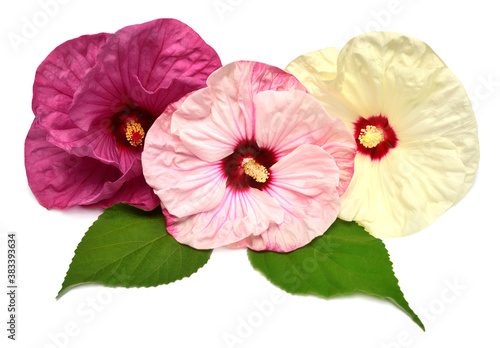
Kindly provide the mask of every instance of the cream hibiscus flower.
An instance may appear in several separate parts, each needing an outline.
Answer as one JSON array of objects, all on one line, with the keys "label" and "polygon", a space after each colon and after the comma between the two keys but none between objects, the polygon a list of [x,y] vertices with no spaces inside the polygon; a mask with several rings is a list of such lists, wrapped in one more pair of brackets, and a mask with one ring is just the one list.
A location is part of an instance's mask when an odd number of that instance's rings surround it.
[{"label": "cream hibiscus flower", "polygon": [[463,86],[431,48],[423,42],[408,36],[387,32],[373,32],[354,37],[339,53],[333,47],[303,55],[291,62],[285,70],[295,75],[324,106],[331,116],[344,120],[356,139],[358,150],[355,160],[355,171],[351,184],[341,199],[342,203],[339,217],[344,220],[357,221],[376,237],[394,237],[406,235],[420,231],[464,197],[472,185],[479,162],[479,149],[476,120],[469,99]]}]

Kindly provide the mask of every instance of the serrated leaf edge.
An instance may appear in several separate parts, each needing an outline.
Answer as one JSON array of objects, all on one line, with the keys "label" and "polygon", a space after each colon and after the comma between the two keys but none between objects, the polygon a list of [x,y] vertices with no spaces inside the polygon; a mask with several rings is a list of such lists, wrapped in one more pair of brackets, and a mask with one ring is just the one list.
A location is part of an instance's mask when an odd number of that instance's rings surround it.
[{"label": "serrated leaf edge", "polygon": [[[107,287],[118,288],[116,287],[131,288],[150,288],[174,283],[183,279],[190,277],[195,274],[207,264],[212,254],[213,250],[210,250],[209,258],[198,268],[192,273],[170,282],[163,284],[154,285],[148,286],[127,286],[123,285],[111,286],[98,281],[80,282],[82,283],[73,284],[66,287],[63,287],[67,277],[70,270],[69,266],[61,286],[61,288],[56,297],[57,301],[59,299],[70,290],[74,288],[82,285],[91,284],[98,284]],[[104,211],[103,211],[87,230],[81,240],[78,244],[76,248],[72,259],[69,265],[73,264],[73,262],[76,256],[78,248],[82,242],[86,234],[99,220],[103,219]],[[123,203],[119,203],[110,207],[111,208],[121,204],[128,205]],[[145,212],[153,212],[156,208],[153,209]],[[162,236],[149,243],[151,243],[163,237]],[[159,216],[158,219],[163,219],[163,217]],[[105,265],[101,270],[106,267]],[[136,251],[140,249],[139,247]]]}]

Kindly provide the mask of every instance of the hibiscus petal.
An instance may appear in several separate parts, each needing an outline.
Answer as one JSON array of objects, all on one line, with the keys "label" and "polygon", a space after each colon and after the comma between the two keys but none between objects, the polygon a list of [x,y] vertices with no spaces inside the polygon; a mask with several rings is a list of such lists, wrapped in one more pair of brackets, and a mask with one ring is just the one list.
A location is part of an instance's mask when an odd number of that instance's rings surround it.
[{"label": "hibiscus petal", "polygon": [[[201,158],[209,162],[214,162],[223,158],[232,153],[240,141],[253,139],[255,135],[255,115],[254,96],[263,91],[306,90],[295,77],[278,68],[261,63],[241,61],[229,64],[214,72],[207,80],[208,88],[188,98],[180,110],[173,117],[173,133],[179,135],[181,139],[191,151]],[[211,105],[210,113],[206,108]],[[196,108],[199,112],[193,112]],[[207,103],[211,98],[211,103]]]},{"label": "hibiscus petal", "polygon": [[335,187],[339,179],[339,170],[332,158],[327,152],[318,146],[308,144],[300,146],[295,150],[281,159],[271,168],[273,175],[271,184],[267,191],[280,205],[286,212],[283,222],[271,224],[268,230],[260,235],[247,238],[248,247],[255,250],[269,250],[281,252],[286,252],[294,250],[307,244],[316,237],[322,235],[335,220],[340,208],[340,199]]},{"label": "hibiscus petal", "polygon": [[287,65],[285,70],[298,78],[304,85],[310,94],[314,96],[325,108],[331,116],[340,118],[346,122],[348,127],[352,132],[352,126],[351,122],[355,122],[360,114],[356,109],[356,105],[352,105],[336,90],[334,81],[337,76],[337,61],[339,53],[334,47],[329,47],[324,49],[308,53],[300,56]]},{"label": "hibiscus petal", "polygon": [[56,141],[49,139],[50,142],[71,152],[79,156],[85,156],[92,157],[104,163],[117,167],[120,171],[125,172],[129,170],[133,166],[140,162],[142,150],[141,146],[135,147],[118,144],[115,136],[111,130],[111,121],[108,119],[101,119],[100,121],[92,125],[86,130],[75,130],[66,133]]},{"label": "hibiscus petal", "polygon": [[[212,108],[220,119],[218,120],[231,125],[232,134],[240,134],[243,139],[252,139],[255,134],[255,114],[254,97],[264,91],[280,91],[297,90],[306,91],[305,87],[292,75],[287,73],[281,69],[263,63],[246,61],[240,61],[226,65],[211,75],[207,81],[207,85],[211,88],[212,95],[216,98]],[[227,101],[235,101],[230,103]]]},{"label": "hibiscus petal", "polygon": [[[106,128],[110,126],[105,122],[130,104],[143,109],[158,117],[170,103],[176,101],[187,93],[205,86],[205,82],[209,74],[220,66],[220,61],[215,51],[202,40],[190,27],[174,19],[160,19],[142,24],[126,27],[115,33],[100,50],[95,67],[86,75],[75,95],[75,100],[70,112],[70,118],[82,129],[95,131],[96,127]],[[109,140],[105,146],[94,149],[94,157],[108,163],[113,163],[124,172],[140,157],[140,152],[116,146],[116,141]]]},{"label": "hibiscus petal", "polygon": [[95,64],[96,54],[111,34],[102,33],[94,35],[87,35],[65,42],[52,51],[37,69],[33,89],[33,96],[32,109],[39,121],[39,125],[49,132],[48,141],[68,151],[74,146],[69,142],[85,136],[85,133],[70,120],[68,114],[75,93],[82,79]]},{"label": "hibiscus petal", "polygon": [[237,133],[231,133],[235,130],[230,128],[231,123],[223,123],[227,120],[220,120],[219,114],[211,115],[212,96],[209,87],[195,92],[188,96],[176,112],[172,116],[172,133],[177,135],[181,139],[183,143],[193,154],[207,162],[214,163],[231,154],[234,150],[240,140]]},{"label": "hibiscus petal", "polygon": [[308,53],[300,56],[288,64],[284,70],[294,75],[307,89],[307,91],[314,95],[318,100],[323,99],[317,97],[322,96],[326,100],[330,99],[330,95],[324,92],[328,87],[325,81],[329,81],[335,79],[337,72],[337,64],[338,50],[332,47],[329,47],[324,49]]},{"label": "hibiscus petal", "polygon": [[29,186],[40,204],[48,209],[55,207],[62,209],[76,205],[90,205],[106,207],[119,202],[129,203],[144,209],[152,209],[159,203],[158,199],[147,185],[141,175],[141,169],[138,165],[124,175],[120,173],[118,169],[112,166],[106,165],[92,158],[75,156],[46,141],[47,132],[39,126],[38,119],[35,119],[29,131],[25,146],[25,163]]},{"label": "hibiscus petal", "polygon": [[87,35],[71,40],[65,42],[52,51],[40,65],[37,69],[33,89],[33,94],[32,109],[40,124],[45,128],[51,130],[66,129],[68,125],[75,127],[68,118],[68,112],[73,100],[74,94],[83,78],[86,74],[95,64],[95,59],[98,51],[106,41],[110,34],[101,33],[94,35]]},{"label": "hibiscus petal", "polygon": [[343,121],[339,119],[334,119],[334,123],[329,133],[322,139],[314,144],[320,146],[335,159],[336,165],[338,166],[340,173],[339,183],[337,187],[337,191],[341,197],[347,189],[351,181],[354,171],[354,162],[357,151],[357,147],[351,132]]},{"label": "hibiscus petal", "polygon": [[179,219],[164,209],[167,223],[167,231],[178,241],[197,249],[211,249],[232,244],[242,240],[252,235],[259,235],[265,231],[273,224],[279,224],[283,222],[284,212],[275,199],[265,192],[252,188],[246,191],[238,191],[226,190],[221,204],[213,210],[193,215]]},{"label": "hibiscus petal", "polygon": [[[455,204],[463,198],[471,187],[479,164],[480,155],[479,151],[477,122],[465,89],[461,83],[443,63],[439,61],[440,66],[428,70],[424,75],[421,70],[416,71],[405,67],[389,67],[386,73],[386,80],[385,91],[386,95],[392,95],[396,89],[405,95],[405,98],[395,98],[391,112],[394,116],[393,120],[394,127],[401,141],[410,141],[442,137],[455,144],[462,162],[465,166],[466,175],[464,183],[461,187],[462,191]],[[406,81],[402,80],[401,75],[414,81],[410,87]],[[412,92],[408,91],[411,86]]]},{"label": "hibiscus petal", "polygon": [[222,201],[226,187],[226,181],[223,175],[219,164],[211,164],[201,160],[190,152],[177,136],[170,133],[171,123],[171,115],[175,105],[157,119],[149,131],[145,143],[145,150],[142,156],[144,175],[147,181],[152,187],[170,213],[180,218],[190,215],[211,210],[218,206]]},{"label": "hibiscus petal", "polygon": [[354,159],[356,152],[356,145],[351,133],[343,121],[331,118],[321,104],[313,97],[301,91],[284,91],[280,92],[262,92],[255,97],[256,131],[256,139],[259,147],[273,150],[279,158],[288,154],[302,144],[311,144],[322,146],[335,160],[341,172],[338,188],[339,194],[342,195],[348,186],[354,171]]},{"label": "hibiscus petal", "polygon": [[[104,185],[105,189],[111,192],[109,195],[110,198],[102,199],[104,195],[101,195],[100,200],[91,206],[97,206],[105,208],[109,207],[117,203],[127,203],[144,210],[152,210],[160,204],[159,198],[154,193],[152,189],[147,184],[143,176],[139,175],[131,179],[127,177],[131,175],[125,175],[115,182],[106,182]],[[113,186],[119,181],[123,182],[123,185],[116,191],[110,191],[115,189]],[[138,171],[135,168],[133,172]]]},{"label": "hibiscus petal", "polygon": [[320,140],[326,135],[333,124],[333,120],[328,114],[322,105],[313,97],[302,91],[289,91],[273,92],[262,92],[254,98],[256,119],[255,124],[256,129],[255,137],[259,147],[273,150],[279,158],[288,154],[300,145],[305,144],[310,144]]},{"label": "hibiscus petal", "polygon": [[356,169],[351,184],[342,199],[340,218],[349,221],[354,220],[363,226],[372,234],[377,237],[397,237],[417,232],[431,224],[450,207],[451,207],[461,194],[457,187],[462,187],[465,176],[465,168],[461,160],[456,146],[451,142],[443,138],[436,138],[403,143],[388,154],[383,161],[371,161],[368,156],[356,156]]},{"label": "hibiscus petal", "polygon": [[[351,122],[355,122],[358,117],[364,114],[369,107],[364,104],[374,101],[378,104],[378,98],[371,89],[373,85],[373,81],[369,79],[366,85],[364,80],[357,81],[356,76],[352,76],[338,73],[337,59],[340,53],[334,48],[330,47],[317,51],[308,53],[297,58],[290,63],[285,70],[294,75],[305,85],[307,89],[325,108],[332,117],[337,117],[347,122],[349,127]],[[346,97],[343,93],[339,93],[339,89],[343,90],[344,88],[350,92],[354,93],[354,96],[349,95]],[[363,98],[365,95],[367,100],[363,99],[359,102],[355,100],[358,97]]]}]

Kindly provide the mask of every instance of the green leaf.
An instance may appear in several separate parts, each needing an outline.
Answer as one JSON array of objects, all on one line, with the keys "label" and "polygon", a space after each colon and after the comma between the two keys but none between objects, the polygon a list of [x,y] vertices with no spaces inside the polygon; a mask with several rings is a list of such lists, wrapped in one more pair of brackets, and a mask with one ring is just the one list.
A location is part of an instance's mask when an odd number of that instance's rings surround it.
[{"label": "green leaf", "polygon": [[261,272],[275,285],[292,294],[312,294],[327,298],[357,292],[362,292],[389,300],[397,305],[410,316],[415,323],[425,330],[423,323],[409,306],[397,282],[388,253],[382,241],[372,236],[356,223],[337,220],[324,235],[313,240],[310,244],[289,253],[279,253],[267,251],[259,252],[248,250],[248,257],[253,267]]},{"label": "green leaf", "polygon": [[125,204],[117,204],[104,211],[89,229],[78,246],[58,296],[58,298],[75,286],[87,283],[98,283],[109,286],[138,287],[148,287],[167,284],[191,275],[208,262],[213,250],[197,250],[179,243],[166,231],[165,220],[160,208],[148,212]]}]

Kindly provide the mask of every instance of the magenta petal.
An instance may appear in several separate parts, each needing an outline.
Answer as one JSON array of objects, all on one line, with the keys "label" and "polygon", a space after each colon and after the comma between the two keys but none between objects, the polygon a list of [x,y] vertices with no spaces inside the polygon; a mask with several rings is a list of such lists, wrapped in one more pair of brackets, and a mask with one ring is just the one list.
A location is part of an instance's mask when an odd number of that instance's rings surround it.
[{"label": "magenta petal", "polygon": [[95,64],[96,55],[100,48],[111,34],[102,33],[94,35],[87,35],[71,40],[65,42],[52,51],[37,69],[33,89],[33,95],[32,108],[35,115],[39,120],[41,126],[47,129],[52,133],[62,129],[64,130],[75,127],[68,118],[68,112],[73,100],[73,96],[83,78],[87,73]]},{"label": "magenta petal", "polygon": [[[123,176],[114,183],[112,182],[105,184],[105,190],[112,190],[116,183],[124,182],[117,192],[113,191],[109,198],[101,200],[94,205],[105,208],[117,203],[127,203],[144,210],[151,210],[158,206],[160,202],[158,198],[147,184],[142,174],[128,180],[128,175]],[[104,194],[99,198],[103,198]]]},{"label": "magenta petal", "polygon": [[[68,113],[73,101],[74,94],[84,77],[95,64],[97,53],[111,34],[87,35],[65,42],[52,51],[37,69],[33,90],[33,111],[39,122],[38,124],[48,132],[47,141],[69,152],[74,150],[76,141],[85,143],[89,137],[94,136],[80,129],[69,118]],[[92,153],[91,149],[80,149],[80,157],[86,151]]]},{"label": "magenta petal", "polygon": [[147,185],[142,176],[140,165],[136,166],[126,174],[122,174],[116,167],[104,164],[92,158],[75,156],[51,144],[46,141],[47,132],[39,126],[38,118],[34,120],[25,143],[25,163],[29,186],[40,204],[49,209],[53,207],[65,208],[77,205],[90,205],[106,207],[119,202],[129,203],[144,209],[153,209],[158,203],[158,199]]},{"label": "magenta petal", "polygon": [[[138,107],[158,117],[168,105],[190,92],[206,86],[206,80],[211,73],[222,65],[215,51],[202,40],[199,35],[188,26],[174,19],[160,19],[142,24],[125,27],[114,34],[101,49],[97,57],[97,64],[85,77],[75,95],[75,101],[70,111],[70,117],[81,129],[88,130],[96,126],[100,127],[115,114],[130,106]],[[120,149],[116,152],[95,150],[94,157],[109,163],[114,163],[123,171],[134,161],[121,162],[122,153],[130,149]],[[116,143],[109,142],[108,147],[116,147]],[[74,144],[80,146],[79,142]]]}]

